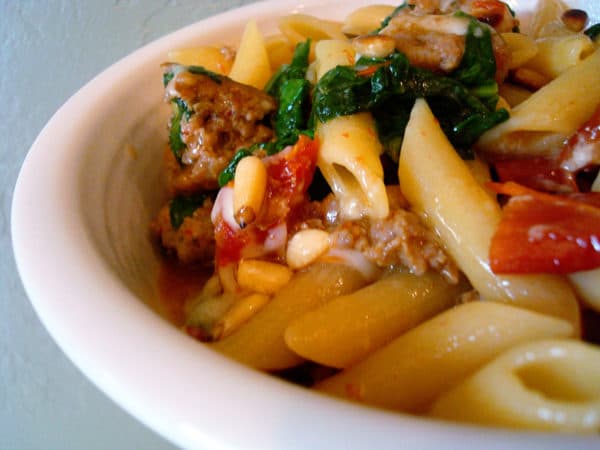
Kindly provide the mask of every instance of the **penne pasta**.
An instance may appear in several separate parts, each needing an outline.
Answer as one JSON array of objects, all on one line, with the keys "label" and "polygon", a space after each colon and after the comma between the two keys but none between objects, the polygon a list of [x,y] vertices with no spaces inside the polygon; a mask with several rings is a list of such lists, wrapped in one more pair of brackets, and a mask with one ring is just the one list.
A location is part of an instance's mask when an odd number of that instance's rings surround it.
[{"label": "penne pasta", "polygon": [[290,322],[303,313],[311,310],[332,298],[352,291],[362,286],[366,282],[359,273],[348,266],[340,264],[315,264],[306,270],[295,275],[286,288],[275,295],[272,300],[246,323],[226,338],[211,345],[216,350],[246,365],[263,370],[274,370],[292,367],[302,362],[303,358],[291,351],[284,342],[284,332]]},{"label": "penne pasta", "polygon": [[168,62],[184,65],[200,66],[219,74],[226,75],[230,72],[233,61],[233,51],[224,47],[220,48],[211,46],[187,48],[169,51],[167,55]]},{"label": "penne pasta", "polygon": [[596,347],[573,340],[543,340],[517,346],[502,354],[454,388],[440,396],[432,406],[430,414],[435,417],[484,424],[493,424],[535,430],[592,433],[598,433],[600,428],[600,350]]},{"label": "penne pasta", "polygon": [[[600,101],[600,85],[597,81],[597,75],[600,70],[600,51],[597,50],[579,64],[566,71],[518,105],[513,108],[509,120],[491,129],[482,135],[476,145],[481,151],[491,153],[498,153],[504,141],[510,141],[514,135],[521,133],[535,133],[539,136],[555,136],[559,145],[583,123],[591,116]],[[529,150],[529,156],[541,156]]]},{"label": "penne pasta", "polygon": [[[320,143],[318,165],[324,177],[340,202],[343,218],[356,219],[364,216],[376,218],[385,218],[389,211],[387,195],[383,179],[383,168],[379,157],[383,150],[378,138],[374,121],[369,113],[359,113],[351,115],[335,118],[325,123],[319,123],[315,131]],[[353,63],[354,51],[351,44],[346,41],[328,41],[320,41],[316,47],[316,56],[317,78],[321,77],[329,70],[337,65],[348,65]]]},{"label": "penne pasta", "polygon": [[252,86],[259,89],[263,89],[271,76],[271,67],[269,57],[265,45],[264,39],[255,21],[250,21],[246,26],[234,61],[230,71],[229,76],[232,80]]},{"label": "penne pasta", "polygon": [[596,50],[592,41],[588,36],[581,34],[573,34],[564,36],[543,38],[537,41],[537,51],[532,57],[525,61],[523,65],[549,78],[554,79],[562,73],[575,66]]},{"label": "penne pasta", "polygon": [[454,304],[458,295],[466,289],[465,283],[453,285],[446,283],[439,274],[429,273],[419,277],[408,273],[393,274],[351,294],[336,298],[322,306],[301,316],[290,324],[284,333],[287,346],[304,358],[318,362],[327,366],[342,368],[351,366],[378,348],[420,323]]},{"label": "penne pasta", "polygon": [[518,344],[534,339],[573,336],[573,327],[565,321],[519,308],[492,302],[471,302],[450,309],[423,323],[395,340],[352,367],[319,383],[316,388],[326,393],[356,401],[385,408],[410,412],[424,412],[437,396],[449,389],[502,352]]},{"label": "penne pasta", "polygon": [[521,66],[525,63],[533,58],[538,52],[538,47],[535,41],[530,37],[521,33],[502,33],[502,37],[508,46],[511,54],[511,56],[508,67],[510,69],[514,69]]},{"label": "penne pasta", "polygon": [[342,29],[343,32],[349,35],[366,35],[379,28],[383,20],[393,12],[395,8],[390,5],[383,5],[375,4],[359,8],[354,11],[345,18]]},{"label": "penne pasta", "polygon": [[497,203],[476,180],[446,138],[424,100],[418,100],[411,114],[401,151],[398,172],[402,191],[413,207],[423,215],[425,221],[438,234],[446,249],[457,262],[473,286],[477,289],[484,300],[504,302],[563,318],[579,329],[579,311],[578,304],[567,282],[559,276],[547,275],[522,275],[500,276],[494,274],[489,267],[488,252],[491,238],[500,220],[500,208]]}]

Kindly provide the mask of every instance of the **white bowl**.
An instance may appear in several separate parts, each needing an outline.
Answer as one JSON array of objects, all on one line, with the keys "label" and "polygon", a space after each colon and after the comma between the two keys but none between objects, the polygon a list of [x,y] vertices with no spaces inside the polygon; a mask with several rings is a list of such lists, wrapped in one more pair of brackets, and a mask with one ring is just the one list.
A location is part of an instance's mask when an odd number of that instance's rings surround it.
[{"label": "white bowl", "polygon": [[[366,1],[288,0],[258,3],[205,20],[167,36],[139,50],[109,68],[80,90],[55,114],[34,143],[21,170],[14,196],[12,215],[12,233],[17,264],[27,292],[39,316],[55,340],[78,367],[110,397],[145,424],[180,446],[191,448],[313,448],[487,448],[598,448],[600,440],[588,437],[527,433],[449,424],[369,408],[329,398],[249,369],[220,356],[187,336],[156,315],[147,304],[157,300],[157,261],[147,236],[148,223],[164,199],[161,187],[161,156],[165,140],[167,107],[162,103],[161,65],[168,50],[195,43],[234,42],[248,18],[256,18],[264,31],[274,30],[274,18],[295,11],[340,19]],[[571,2],[599,16],[597,4],[590,1]],[[535,0],[516,4],[518,10],[531,10]]]}]

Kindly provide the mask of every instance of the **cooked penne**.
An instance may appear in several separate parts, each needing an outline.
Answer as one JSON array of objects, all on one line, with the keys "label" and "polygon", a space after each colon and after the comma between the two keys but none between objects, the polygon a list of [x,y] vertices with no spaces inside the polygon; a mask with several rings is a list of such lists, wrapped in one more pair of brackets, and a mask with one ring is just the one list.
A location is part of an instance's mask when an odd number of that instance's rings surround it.
[{"label": "cooked penne", "polygon": [[394,11],[394,7],[390,5],[376,5],[369,5],[355,10],[345,18],[342,29],[343,32],[349,35],[366,35],[379,28],[383,20],[387,17]]},{"label": "cooked penne", "polygon": [[224,47],[204,46],[202,47],[194,47],[168,51],[167,58],[169,62],[185,65],[201,66],[213,72],[225,75],[229,74],[233,61],[233,50]]},{"label": "cooked penne", "polygon": [[290,63],[294,50],[293,44],[282,34],[276,35],[265,37],[265,47],[268,54],[272,72],[274,73],[284,64]]},{"label": "cooked penne", "polygon": [[524,66],[534,70],[552,79],[555,78],[568,69],[574,67],[592,53],[594,52],[595,48],[591,39],[587,36],[583,34],[574,34],[564,36],[543,38],[537,41],[537,51],[533,56],[524,62]]},{"label": "cooked penne", "polygon": [[564,32],[566,28],[560,19],[562,14],[568,9],[567,5],[561,0],[547,0],[543,1],[537,2],[537,9],[532,16],[532,20],[527,29],[524,30],[526,34],[534,38],[538,38],[555,35]]},{"label": "cooked penne", "polygon": [[[318,165],[333,192],[340,201],[343,216],[348,219],[356,219],[364,216],[376,218],[386,217],[389,211],[388,201],[383,178],[383,169],[380,159],[382,148],[377,136],[377,132],[374,121],[369,113],[359,113],[334,119],[317,125],[316,134],[320,142]],[[353,63],[354,51],[351,44],[346,41],[328,41],[320,41],[316,47],[316,56],[317,78],[321,77],[330,69],[338,65],[348,65]]]},{"label": "cooked penne", "polygon": [[535,56],[538,52],[538,48],[536,42],[530,37],[521,33],[502,33],[502,37],[510,49],[511,55],[508,68],[513,69],[521,66]]},{"label": "cooked penne", "polygon": [[303,359],[288,348],[284,341],[284,331],[292,320],[306,312],[337,296],[348,293],[362,286],[365,282],[362,276],[354,269],[342,264],[317,264],[309,267],[306,271],[296,274],[283,291],[278,292],[264,308],[236,331],[226,338],[211,345],[215,349],[249,366],[264,370],[274,370],[287,368],[299,364]]},{"label": "cooked penne", "polygon": [[320,383],[317,387],[320,391],[371,405],[410,412],[424,412],[436,397],[452,387],[497,355],[515,345],[534,339],[573,336],[573,327],[565,321],[523,309],[492,302],[471,302],[450,309],[421,324],[350,368]]},{"label": "cooked penne", "polygon": [[[559,145],[583,123],[590,117],[600,102],[600,85],[597,81],[597,75],[600,71],[600,51],[597,50],[579,64],[566,71],[521,103],[512,109],[510,119],[483,134],[477,143],[477,147],[484,152],[495,153],[502,152],[502,146],[508,146],[510,152],[518,151],[517,146],[510,146],[510,141],[517,135],[525,133],[535,134],[539,138],[545,136],[556,136],[555,142]],[[526,156],[541,156],[532,153],[531,148]],[[542,145],[540,151],[545,150]]]},{"label": "cooked penne", "polygon": [[397,273],[389,276],[351,294],[336,298],[322,306],[301,316],[290,324],[285,333],[285,341],[292,350],[305,358],[329,366],[341,368],[348,367],[359,361],[372,352],[423,321],[448,308],[456,302],[457,296],[467,288],[464,283],[453,285],[446,283],[441,275],[433,273],[418,276],[407,273]]},{"label": "cooked penne", "polygon": [[279,21],[279,28],[283,35],[291,42],[293,46],[306,40],[311,38],[311,51],[310,58],[312,61],[315,57],[314,49],[317,42],[321,40],[345,40],[346,38],[342,31],[342,24],[334,21],[323,20],[310,15],[300,14],[292,14],[282,17]]},{"label": "cooked penne", "polygon": [[600,432],[600,348],[572,340],[542,340],[520,345],[505,352],[454,388],[440,396],[432,406],[430,414],[436,417],[483,424],[491,424],[536,430],[596,433]]},{"label": "cooked penne", "polygon": [[488,253],[491,238],[500,220],[500,206],[476,180],[464,162],[460,159],[440,128],[438,123],[424,100],[418,100],[411,114],[401,151],[398,172],[402,191],[413,207],[423,214],[424,219],[440,237],[447,250],[457,262],[471,283],[480,293],[483,299],[508,303],[559,317],[569,321],[575,328],[579,329],[579,311],[578,304],[567,282],[559,276],[547,275],[522,275],[500,276],[493,274],[489,266]]},{"label": "cooked penne", "polygon": [[262,90],[272,75],[269,57],[265,45],[264,39],[255,21],[250,21],[246,26],[233,64],[229,73],[229,77],[235,81],[246,84]]}]

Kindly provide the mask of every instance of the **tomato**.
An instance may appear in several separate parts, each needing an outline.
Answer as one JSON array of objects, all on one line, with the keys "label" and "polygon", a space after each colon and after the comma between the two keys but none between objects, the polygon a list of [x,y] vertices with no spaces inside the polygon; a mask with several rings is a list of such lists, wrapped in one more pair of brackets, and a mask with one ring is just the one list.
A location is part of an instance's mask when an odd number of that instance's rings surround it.
[{"label": "tomato", "polygon": [[475,17],[480,21],[488,24],[499,32],[509,32],[514,30],[518,25],[518,21],[513,16],[510,10],[504,2],[497,0],[476,0],[471,3],[470,14]]},{"label": "tomato", "polygon": [[574,134],[570,136],[564,146],[560,156],[560,165],[566,170],[574,172],[591,166],[600,165],[600,104],[594,113]]},{"label": "tomato", "polygon": [[498,183],[489,183],[490,187],[498,193],[510,195],[510,199],[503,209],[502,218],[491,241],[489,256],[492,272],[500,274],[554,273],[563,274],[600,267],[600,194],[596,193],[565,195],[555,195],[539,192],[511,182],[502,184]]},{"label": "tomato", "polygon": [[493,165],[500,181],[505,182],[512,181],[524,185],[533,189],[551,192],[578,192],[578,187],[573,173],[562,168],[557,160],[548,158],[537,157],[533,158],[502,160],[494,162]]},{"label": "tomato", "polygon": [[281,152],[263,159],[267,170],[267,184],[263,206],[255,221],[242,229],[231,224],[220,214],[214,219],[216,246],[216,264],[220,267],[239,261],[243,257],[258,257],[281,248],[281,244],[273,249],[266,248],[266,240],[274,234],[281,236],[280,225],[287,226],[294,217],[296,212],[308,200],[307,191],[311,183],[315,171],[318,151],[318,143],[305,136],[301,135],[297,143],[285,149]]}]

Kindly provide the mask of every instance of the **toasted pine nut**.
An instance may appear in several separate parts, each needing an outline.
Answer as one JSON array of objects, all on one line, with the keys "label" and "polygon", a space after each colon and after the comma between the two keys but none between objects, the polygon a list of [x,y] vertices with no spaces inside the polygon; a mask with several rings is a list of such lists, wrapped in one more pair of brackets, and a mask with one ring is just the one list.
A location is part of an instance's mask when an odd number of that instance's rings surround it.
[{"label": "toasted pine nut", "polygon": [[230,308],[221,319],[219,319],[213,328],[212,333],[212,337],[215,341],[226,337],[235,331],[246,322],[266,305],[270,299],[269,295],[255,293],[241,299]]},{"label": "toasted pine nut", "polygon": [[580,32],[586,27],[588,20],[588,16],[586,12],[582,10],[578,9],[568,9],[562,14],[561,19],[565,26],[572,31],[576,32]]},{"label": "toasted pine nut", "polygon": [[288,283],[292,275],[292,271],[287,266],[262,260],[242,260],[238,265],[237,279],[239,286],[244,289],[254,292],[266,294],[272,294]]},{"label": "toasted pine nut", "polygon": [[286,259],[289,266],[293,269],[298,269],[307,266],[313,262],[328,250],[330,246],[329,235],[326,231],[315,229],[306,229],[298,232],[289,240],[287,248]]},{"label": "toasted pine nut", "polygon": [[233,201],[234,213],[234,217],[239,226],[243,228],[254,221],[258,215],[261,209],[266,190],[267,176],[266,168],[262,161],[256,156],[249,156],[240,160],[235,171]]}]

